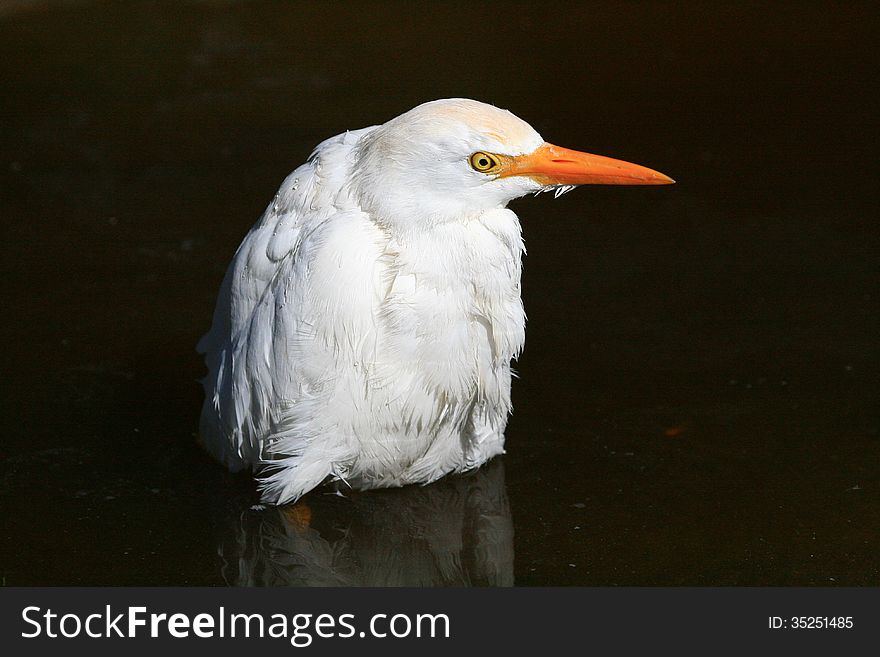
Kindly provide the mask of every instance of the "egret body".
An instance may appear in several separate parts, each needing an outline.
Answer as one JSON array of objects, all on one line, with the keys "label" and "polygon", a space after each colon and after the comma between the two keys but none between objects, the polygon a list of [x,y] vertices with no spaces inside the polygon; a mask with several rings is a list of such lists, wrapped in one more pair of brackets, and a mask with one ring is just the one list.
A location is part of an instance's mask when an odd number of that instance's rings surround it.
[{"label": "egret body", "polygon": [[287,177],[271,203],[240,245],[223,280],[211,328],[197,346],[208,366],[199,434],[207,450],[232,470],[253,469],[265,503],[289,503],[329,478],[361,489],[431,482],[449,473],[474,469],[503,451],[505,427],[510,410],[511,362],[523,349],[525,317],[520,294],[521,257],[524,249],[518,217],[505,205],[525,194],[585,184],[667,184],[673,180],[648,168],[547,144],[531,126],[507,111],[469,99],[448,99],[425,103],[383,124],[339,135],[321,143],[306,162]]}]

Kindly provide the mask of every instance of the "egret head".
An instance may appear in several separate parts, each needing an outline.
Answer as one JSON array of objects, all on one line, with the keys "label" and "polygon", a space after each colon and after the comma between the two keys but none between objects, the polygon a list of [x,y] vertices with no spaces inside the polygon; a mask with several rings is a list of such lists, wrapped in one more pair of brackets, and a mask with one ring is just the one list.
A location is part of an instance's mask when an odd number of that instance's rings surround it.
[{"label": "egret head", "polygon": [[666,184],[674,182],[665,175],[634,164],[562,148],[546,143],[531,126],[508,111],[469,99],[443,99],[422,104],[365,134],[356,148],[351,188],[361,206],[389,227],[426,226],[451,221],[467,221],[489,209],[503,207],[511,200],[529,193],[582,184]]}]

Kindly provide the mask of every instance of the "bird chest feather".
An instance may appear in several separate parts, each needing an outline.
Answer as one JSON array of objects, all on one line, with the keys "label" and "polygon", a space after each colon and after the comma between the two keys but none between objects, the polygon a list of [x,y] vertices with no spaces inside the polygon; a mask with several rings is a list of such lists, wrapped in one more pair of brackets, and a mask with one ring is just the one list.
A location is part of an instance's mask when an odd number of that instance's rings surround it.
[{"label": "bird chest feather", "polygon": [[521,258],[523,249],[518,220],[513,212],[499,209],[486,212],[466,223],[439,224],[428,234],[390,243],[386,257],[388,288],[380,313],[387,350],[383,359],[397,364],[406,363],[420,374],[426,386],[462,401],[497,385],[498,369],[509,367],[509,361],[520,353],[524,340],[524,314],[520,297]]}]

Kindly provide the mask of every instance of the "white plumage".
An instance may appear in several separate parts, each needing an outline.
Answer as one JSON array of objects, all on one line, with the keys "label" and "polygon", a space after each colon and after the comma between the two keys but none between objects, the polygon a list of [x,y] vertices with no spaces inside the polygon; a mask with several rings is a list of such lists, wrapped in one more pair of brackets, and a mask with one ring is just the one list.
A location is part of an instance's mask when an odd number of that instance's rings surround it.
[{"label": "white plumage", "polygon": [[254,469],[264,503],[291,502],[330,477],[359,489],[431,482],[449,473],[473,469],[503,451],[505,425],[510,411],[511,361],[523,348],[525,316],[520,297],[522,242],[518,218],[504,205],[522,194],[587,182],[662,183],[671,180],[646,168],[548,146],[530,126],[508,112],[472,100],[456,99],[426,103],[382,125],[345,133],[320,143],[310,158],[283,182],[277,195],[239,247],[222,283],[212,327],[197,346],[208,367],[200,429],[203,445],[231,470]]}]

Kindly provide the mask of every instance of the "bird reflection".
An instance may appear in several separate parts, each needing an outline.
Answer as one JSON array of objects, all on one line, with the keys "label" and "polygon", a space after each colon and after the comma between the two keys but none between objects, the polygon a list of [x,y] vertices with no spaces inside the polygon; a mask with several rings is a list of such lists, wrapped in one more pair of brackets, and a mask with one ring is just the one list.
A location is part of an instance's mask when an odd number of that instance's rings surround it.
[{"label": "bird reflection", "polygon": [[347,493],[344,497],[318,490],[294,506],[244,510],[237,514],[220,546],[224,580],[231,586],[509,586],[513,584],[513,526],[505,487],[503,462],[497,461],[468,475],[450,477],[427,486],[411,486],[399,489]]}]

